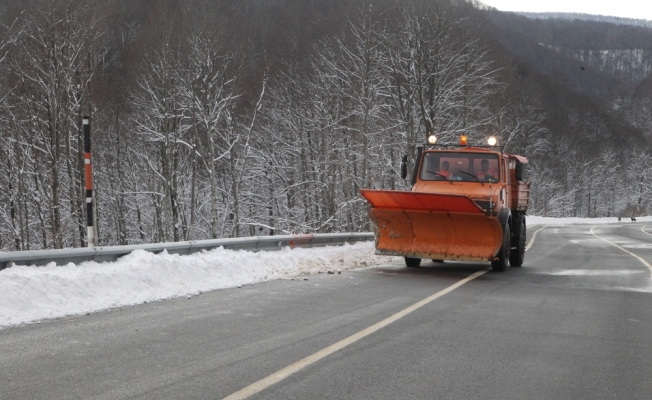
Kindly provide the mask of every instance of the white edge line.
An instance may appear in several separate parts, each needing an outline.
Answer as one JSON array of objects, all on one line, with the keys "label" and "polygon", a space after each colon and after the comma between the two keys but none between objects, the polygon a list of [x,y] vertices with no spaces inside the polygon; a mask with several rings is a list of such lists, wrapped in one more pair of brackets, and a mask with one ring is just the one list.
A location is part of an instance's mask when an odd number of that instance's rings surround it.
[{"label": "white edge line", "polygon": [[442,296],[452,291],[470,281],[488,272],[488,269],[477,272],[450,286],[422,300],[363,330],[319,351],[280,370],[236,392],[224,398],[224,400],[238,400],[245,399],[281,381],[304,368],[358,341],[424,306]]},{"label": "white edge line", "polygon": [[650,264],[645,260],[639,256],[627,250],[613,242],[612,242],[597,235],[593,232],[593,229],[597,227],[595,226],[591,228],[590,233],[596,237],[614,246],[627,253],[636,258],[647,267],[650,271],[652,274],[652,265]]},{"label": "white edge line", "polygon": [[645,231],[645,228],[648,228],[645,226],[644,225],[641,229],[642,232],[648,235],[652,236],[652,234]]},{"label": "white edge line", "polygon": [[535,232],[526,246],[525,251],[528,251],[533,244],[536,237],[537,233],[544,229],[548,227],[549,226],[545,226],[535,231]]}]

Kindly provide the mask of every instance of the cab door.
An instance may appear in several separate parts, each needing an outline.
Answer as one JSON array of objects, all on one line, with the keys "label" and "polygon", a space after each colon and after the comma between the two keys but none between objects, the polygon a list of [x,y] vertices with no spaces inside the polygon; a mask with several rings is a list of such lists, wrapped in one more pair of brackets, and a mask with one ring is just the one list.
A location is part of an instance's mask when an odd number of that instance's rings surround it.
[{"label": "cab door", "polygon": [[505,207],[512,209],[511,208],[511,204],[510,191],[509,192],[510,186],[512,179],[510,172],[509,165],[509,161],[507,158],[503,158],[502,161],[502,180],[501,178],[502,186],[502,190],[501,192]]}]

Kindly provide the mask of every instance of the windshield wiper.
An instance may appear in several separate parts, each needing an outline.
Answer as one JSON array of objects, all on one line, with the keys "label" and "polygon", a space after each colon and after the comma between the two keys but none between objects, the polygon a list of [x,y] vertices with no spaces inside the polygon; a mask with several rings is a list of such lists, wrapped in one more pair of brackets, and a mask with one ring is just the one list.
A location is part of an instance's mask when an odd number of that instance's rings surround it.
[{"label": "windshield wiper", "polygon": [[444,175],[440,174],[441,173],[426,170],[427,173],[429,173],[440,176],[441,177],[445,179],[443,180],[449,181],[452,185],[453,183],[453,182],[449,180],[449,178]]},{"label": "windshield wiper", "polygon": [[457,169],[456,171],[467,175],[472,177],[473,178],[478,182],[480,182],[484,187],[484,183],[482,181],[481,182],[477,176],[469,172]]}]

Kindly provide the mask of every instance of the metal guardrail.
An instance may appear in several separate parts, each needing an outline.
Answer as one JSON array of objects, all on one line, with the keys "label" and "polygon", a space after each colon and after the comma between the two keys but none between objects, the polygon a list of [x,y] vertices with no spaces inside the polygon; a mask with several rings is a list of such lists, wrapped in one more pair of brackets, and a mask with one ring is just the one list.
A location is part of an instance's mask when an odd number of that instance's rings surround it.
[{"label": "metal guardrail", "polygon": [[249,237],[177,242],[120,246],[111,246],[88,248],[74,248],[66,249],[0,252],[0,270],[15,265],[34,265],[41,266],[53,262],[59,265],[89,261],[104,262],[113,261],[136,250],[140,249],[155,253],[159,253],[165,250],[169,253],[185,255],[221,247],[232,250],[263,251],[269,251],[280,250],[285,247],[295,248],[299,247],[306,248],[339,245],[356,242],[373,240],[373,233],[337,233],[329,234],[286,235],[278,236]]}]

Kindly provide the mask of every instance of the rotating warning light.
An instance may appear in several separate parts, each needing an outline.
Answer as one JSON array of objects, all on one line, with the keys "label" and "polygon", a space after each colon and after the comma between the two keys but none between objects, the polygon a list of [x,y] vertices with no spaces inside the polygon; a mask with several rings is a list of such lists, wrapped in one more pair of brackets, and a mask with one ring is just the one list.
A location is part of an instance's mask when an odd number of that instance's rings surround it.
[{"label": "rotating warning light", "polygon": [[494,136],[490,136],[492,137],[489,137],[487,142],[489,146],[493,146],[497,145],[498,141],[496,137]]},{"label": "rotating warning light", "polygon": [[461,135],[460,138],[460,145],[462,146],[466,146],[467,144],[467,136],[465,135]]},{"label": "rotating warning light", "polygon": [[432,145],[436,144],[437,141],[437,137],[434,135],[430,135],[428,138],[428,143]]}]

